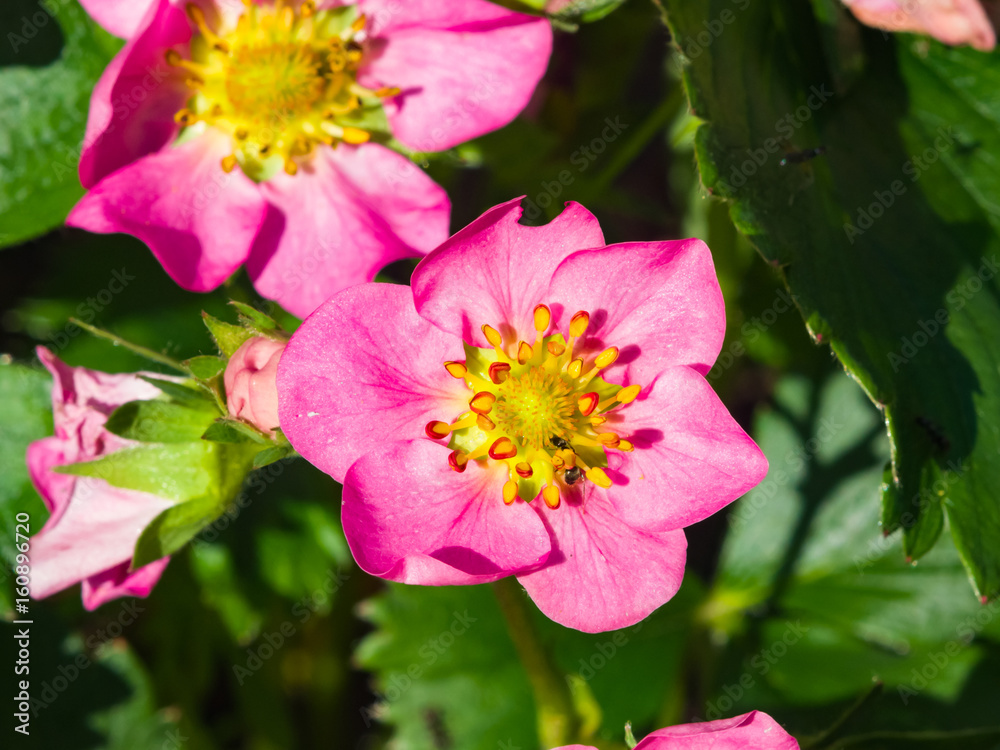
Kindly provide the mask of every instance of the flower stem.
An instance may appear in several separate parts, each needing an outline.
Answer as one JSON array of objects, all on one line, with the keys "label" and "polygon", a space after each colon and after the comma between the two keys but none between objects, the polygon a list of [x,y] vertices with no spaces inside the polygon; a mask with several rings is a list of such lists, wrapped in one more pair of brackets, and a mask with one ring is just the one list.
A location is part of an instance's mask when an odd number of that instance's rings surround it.
[{"label": "flower stem", "polygon": [[493,583],[493,588],[508,625],[508,630],[532,686],[536,704],[539,739],[543,748],[548,749],[568,744],[576,738],[580,722],[575,710],[568,683],[541,642],[527,603],[527,598],[515,578],[511,577]]},{"label": "flower stem", "polygon": [[85,330],[94,336],[108,340],[116,345],[121,346],[142,357],[169,367],[185,374],[190,374],[189,370],[180,362],[155,351],[128,341],[110,332],[97,328],[75,318],[70,318],[70,322]]}]

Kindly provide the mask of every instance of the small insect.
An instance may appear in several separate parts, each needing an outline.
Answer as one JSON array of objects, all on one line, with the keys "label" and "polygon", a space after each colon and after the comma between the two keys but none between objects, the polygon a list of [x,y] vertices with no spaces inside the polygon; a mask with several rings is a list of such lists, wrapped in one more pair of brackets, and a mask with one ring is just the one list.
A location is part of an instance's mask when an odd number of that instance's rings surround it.
[{"label": "small insect", "polygon": [[571,485],[580,480],[582,477],[583,471],[578,467],[575,466],[566,470],[564,474],[564,479],[567,484]]},{"label": "small insect", "polygon": [[551,436],[550,441],[556,448],[563,449],[570,449],[570,444],[564,439],[560,437],[556,436]]},{"label": "small insect", "polygon": [[950,442],[939,425],[928,418],[921,416],[916,416],[916,423],[925,430],[931,440],[938,449],[943,453],[947,453],[950,448]]},{"label": "small insect", "polygon": [[787,154],[787,155],[779,161],[779,166],[786,166],[790,164],[797,164],[805,162],[815,158],[825,153],[827,149],[822,145],[817,147]]}]

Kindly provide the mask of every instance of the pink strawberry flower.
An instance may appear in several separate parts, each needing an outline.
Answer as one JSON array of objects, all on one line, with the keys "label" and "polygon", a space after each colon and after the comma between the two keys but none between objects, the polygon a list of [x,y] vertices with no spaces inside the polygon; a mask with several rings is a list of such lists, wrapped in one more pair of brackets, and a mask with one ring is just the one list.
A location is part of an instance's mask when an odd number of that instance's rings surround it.
[{"label": "pink strawberry flower", "polygon": [[979,0],[844,0],[845,4],[862,23],[889,31],[913,32],[927,34],[948,45],[970,45],[978,50],[989,51],[996,46],[996,36],[992,16],[992,3],[989,7]]},{"label": "pink strawberry flower", "polygon": [[[547,20],[514,12],[482,0],[361,0],[355,3],[299,1],[153,0],[123,50],[112,61],[93,92],[80,169],[81,183],[90,190],[69,215],[68,224],[99,233],[124,232],[143,240],[177,284],[194,291],[213,290],[244,263],[257,291],[303,317],[336,290],[370,280],[387,263],[424,254],[447,238],[451,205],[445,192],[409,159],[384,145],[386,127],[400,145],[421,152],[443,150],[507,124],[524,107],[545,70],[551,47],[551,30]],[[89,0],[103,19],[122,18],[121,32],[127,31],[125,4],[112,0]]]},{"label": "pink strawberry flower", "polygon": [[119,406],[130,401],[156,398],[161,391],[132,374],[111,374],[66,365],[48,350],[39,346],[38,357],[52,374],[55,435],[30,444],[26,453],[30,477],[51,514],[41,531],[30,540],[31,574],[30,595],[41,599],[81,581],[83,604],[89,611],[112,599],[123,596],[147,596],[158,581],[170,558],[164,558],[134,571],[129,570],[136,541],[145,527],[173,502],[155,495],[114,487],[101,479],[54,473],[54,467],[95,459],[135,444],[103,429],[108,416]]},{"label": "pink strawberry flower", "polygon": [[550,225],[533,228],[518,224],[521,208],[517,200],[495,207],[428,255],[417,267],[410,287],[366,283],[332,296],[293,335],[278,368],[279,417],[287,438],[302,456],[343,483],[343,525],[354,556],[365,571],[391,580],[424,585],[473,584],[515,575],[542,611],[554,621],[591,633],[638,622],[677,593],[683,576],[686,546],[683,528],[714,513],[760,482],[768,465],[759,449],[730,416],[704,377],[720,351],[724,332],[723,301],[708,247],[696,240],[606,245],[596,218],[573,202]]},{"label": "pink strawberry flower", "polygon": [[[646,737],[636,745],[635,750],[720,750],[799,750],[799,743],[767,714],[759,711],[752,711],[746,714],[728,719],[693,724],[679,725],[657,730]],[[598,750],[592,746],[572,745],[560,747],[553,750]]]}]

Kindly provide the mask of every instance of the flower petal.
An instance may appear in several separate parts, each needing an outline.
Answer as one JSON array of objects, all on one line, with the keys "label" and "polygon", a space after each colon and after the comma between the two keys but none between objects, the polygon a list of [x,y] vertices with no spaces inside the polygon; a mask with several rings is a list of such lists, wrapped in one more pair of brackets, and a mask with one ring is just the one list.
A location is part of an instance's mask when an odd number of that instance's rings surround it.
[{"label": "flower petal", "polygon": [[637,401],[608,414],[610,420],[605,426],[627,438],[635,447],[631,453],[610,452],[608,472],[614,483],[608,491],[609,499],[624,522],[648,530],[678,529],[695,523],[715,513],[758,484],[766,476],[768,463],[760,449],[736,422],[705,379],[689,367],[673,367],[663,372]]},{"label": "flower petal", "polygon": [[494,207],[432,252],[419,264],[412,277],[414,299],[420,315],[471,344],[483,347],[488,345],[481,331],[482,324],[491,324],[507,337],[513,337],[515,330],[532,341],[535,336],[532,311],[537,304],[545,302],[550,279],[560,262],[575,251],[604,245],[604,238],[596,218],[580,204],[570,202],[559,216],[545,226],[529,227],[518,223],[522,210],[520,198]]},{"label": "flower petal", "polygon": [[93,610],[111,600],[124,596],[147,597],[158,582],[169,561],[170,557],[164,557],[133,572],[129,572],[129,563],[124,563],[84,580],[82,587],[82,598],[84,606],[87,610]]},{"label": "flower petal", "polygon": [[139,30],[141,23],[149,9],[156,4],[156,0],[80,0],[80,3],[91,17],[110,33],[121,38],[128,39]]},{"label": "flower petal", "polygon": [[283,430],[299,454],[342,483],[349,467],[364,454],[387,442],[423,437],[426,423],[434,419],[448,420],[466,409],[470,393],[462,382],[446,373],[444,361],[465,359],[461,342],[416,315],[408,287],[388,284],[365,284],[340,292],[323,305],[295,332],[278,364],[279,419]]},{"label": "flower petal", "polygon": [[362,457],[351,467],[344,482],[342,520],[347,540],[360,567],[368,573],[400,582],[424,585],[472,584],[496,580],[543,562],[551,550],[548,532],[535,512],[521,500],[505,506],[501,492],[507,473],[497,466],[482,468],[473,461],[462,474],[448,468],[448,447],[425,440],[384,443]]},{"label": "flower petal", "polygon": [[799,750],[799,744],[775,720],[765,713],[758,711],[751,712],[731,718],[669,727],[655,731],[646,737],[636,746],[636,750],[703,750],[710,747],[714,750]]},{"label": "flower petal", "polygon": [[647,384],[666,367],[689,364],[703,374],[709,371],[721,349],[725,330],[724,304],[710,250],[701,240],[688,240],[621,244],[574,254],[561,263],[554,273],[548,294],[550,302],[562,312],[555,325],[565,329],[576,310],[587,310],[591,316],[591,324],[581,351],[599,352],[608,346],[618,346],[621,351],[620,362],[607,372],[625,373],[629,382]]},{"label": "flower petal", "polygon": [[174,139],[179,127],[172,118],[190,96],[182,71],[167,65],[163,54],[169,47],[186,44],[190,40],[191,30],[183,9],[165,0],[156,0],[156,9],[144,17],[148,21],[107,66],[92,94],[79,171],[81,183],[88,189],[110,174],[141,157],[159,150]]},{"label": "flower petal", "polygon": [[361,2],[360,7],[372,17],[372,56],[360,72],[359,81],[366,86],[398,86],[404,93],[385,102],[391,131],[403,144],[420,151],[442,151],[508,124],[527,104],[547,67],[552,45],[552,31],[547,19],[511,11],[482,0],[407,0],[406,4],[387,0]]},{"label": "flower petal", "polygon": [[383,266],[403,258],[419,256],[433,249],[449,236],[450,202],[445,191],[408,159],[380,145],[367,143],[359,147],[319,148],[294,177],[281,173],[260,186],[273,208],[247,262],[248,271],[258,291],[303,318],[334,293],[350,286],[370,281]]},{"label": "flower petal", "polygon": [[170,276],[183,288],[193,291],[207,291],[219,286],[245,260],[267,212],[267,206],[257,186],[238,169],[226,175],[219,162],[230,152],[229,138],[220,133],[209,131],[191,141],[145,157],[105,178],[80,201],[67,218],[67,224],[98,233],[125,232],[145,242]]},{"label": "flower petal", "polygon": [[588,482],[584,500],[564,498],[560,507],[554,510],[537,501],[532,505],[545,521],[555,542],[547,564],[535,571],[519,575],[518,579],[544,614],[557,623],[586,632],[600,632],[627,627],[641,620],[676,594],[682,582],[685,563],[686,541],[683,531],[647,532],[633,528],[622,521],[601,490]]}]

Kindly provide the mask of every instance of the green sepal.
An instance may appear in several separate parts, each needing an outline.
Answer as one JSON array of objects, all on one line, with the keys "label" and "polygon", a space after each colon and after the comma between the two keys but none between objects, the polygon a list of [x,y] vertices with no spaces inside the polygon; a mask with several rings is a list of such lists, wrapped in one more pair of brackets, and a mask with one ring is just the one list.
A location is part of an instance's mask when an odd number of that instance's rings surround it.
[{"label": "green sepal", "polygon": [[105,425],[105,429],[114,434],[127,439],[150,443],[181,443],[199,440],[218,413],[211,402],[202,401],[208,408],[191,408],[186,405],[163,400],[130,401],[112,412]]},{"label": "green sepal", "polygon": [[231,444],[245,443],[270,444],[274,441],[266,435],[247,423],[237,420],[222,418],[217,420],[207,428],[201,436],[202,440]]},{"label": "green sepal", "polygon": [[226,362],[222,357],[206,355],[194,357],[184,362],[193,376],[201,380],[210,380],[225,370]]},{"label": "green sepal", "polygon": [[202,311],[203,320],[219,350],[226,357],[232,357],[242,344],[255,335],[253,331],[241,326],[224,322]]}]

